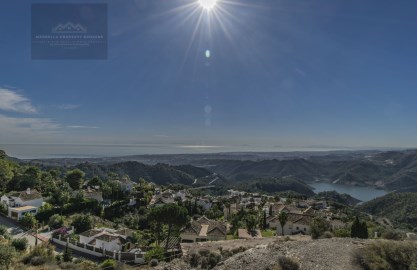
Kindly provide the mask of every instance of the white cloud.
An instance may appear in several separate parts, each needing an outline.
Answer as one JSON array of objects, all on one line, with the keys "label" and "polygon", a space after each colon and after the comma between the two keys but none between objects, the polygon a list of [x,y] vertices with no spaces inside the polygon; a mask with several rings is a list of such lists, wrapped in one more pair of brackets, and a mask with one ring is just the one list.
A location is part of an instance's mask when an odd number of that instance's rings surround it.
[{"label": "white cloud", "polygon": [[67,127],[67,128],[78,129],[95,129],[100,128],[96,126],[92,126],[78,125],[70,125],[68,126]]},{"label": "white cloud", "polygon": [[58,109],[67,110],[75,109],[80,107],[82,105],[78,104],[63,104],[56,106]]},{"label": "white cloud", "polygon": [[11,117],[0,114],[0,124],[3,134],[7,134],[10,136],[23,134],[31,136],[34,133],[38,134],[56,132],[60,129],[61,125],[56,123],[52,120],[47,118],[25,118]]},{"label": "white cloud", "polygon": [[0,88],[0,110],[6,111],[10,111],[22,113],[35,113],[37,112],[36,108],[32,105],[29,99],[19,93],[18,92],[3,88]]}]

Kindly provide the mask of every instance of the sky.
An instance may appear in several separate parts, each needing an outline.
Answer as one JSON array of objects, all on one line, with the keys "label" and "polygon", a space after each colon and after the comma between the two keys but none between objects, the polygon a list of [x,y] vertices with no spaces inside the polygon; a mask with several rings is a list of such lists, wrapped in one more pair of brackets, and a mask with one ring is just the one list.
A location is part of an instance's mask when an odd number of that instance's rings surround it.
[{"label": "sky", "polygon": [[[212,10],[203,9],[196,0],[150,0],[88,1],[92,3],[107,3],[108,51],[106,60],[31,60],[31,4],[38,2],[5,0],[0,2],[0,146],[12,144],[36,144],[145,145],[150,153],[154,146],[175,146],[177,152],[240,150],[269,150],[310,148],[417,147],[417,90],[417,30],[416,1],[401,1],[401,5],[392,1],[376,0],[363,1],[317,0],[219,0]],[[42,1],[42,3],[73,3],[70,1]]]}]

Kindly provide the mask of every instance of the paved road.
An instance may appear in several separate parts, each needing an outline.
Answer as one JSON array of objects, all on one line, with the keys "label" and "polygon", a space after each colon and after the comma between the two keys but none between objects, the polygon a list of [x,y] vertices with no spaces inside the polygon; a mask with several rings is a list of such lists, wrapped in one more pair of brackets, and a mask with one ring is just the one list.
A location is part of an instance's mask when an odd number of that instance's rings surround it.
[{"label": "paved road", "polygon": [[[18,224],[3,216],[0,216],[0,224],[4,225],[8,228],[8,232],[11,234],[12,238],[21,238],[23,237],[27,239],[30,246],[35,246],[35,237],[29,234],[21,228]],[[40,243],[40,241],[37,242]]]}]

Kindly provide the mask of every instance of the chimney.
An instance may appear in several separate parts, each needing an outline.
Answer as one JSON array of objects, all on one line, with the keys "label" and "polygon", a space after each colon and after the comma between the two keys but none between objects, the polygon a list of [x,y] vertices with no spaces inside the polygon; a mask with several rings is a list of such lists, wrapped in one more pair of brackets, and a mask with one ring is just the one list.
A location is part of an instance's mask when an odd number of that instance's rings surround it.
[{"label": "chimney", "polygon": [[29,188],[28,187],[26,193],[29,194],[31,194],[31,189]]}]

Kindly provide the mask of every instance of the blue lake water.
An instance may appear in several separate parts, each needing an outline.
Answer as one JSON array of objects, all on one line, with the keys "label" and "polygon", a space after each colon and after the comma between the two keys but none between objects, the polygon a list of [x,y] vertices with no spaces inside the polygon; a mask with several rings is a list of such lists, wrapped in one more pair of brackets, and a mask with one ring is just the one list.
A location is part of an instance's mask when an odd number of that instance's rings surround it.
[{"label": "blue lake water", "polygon": [[342,194],[345,193],[364,202],[369,201],[376,198],[384,195],[388,193],[387,191],[379,189],[372,187],[361,187],[338,184],[320,182],[316,182],[309,185],[314,188],[314,192],[316,193],[324,191],[335,191]]}]

